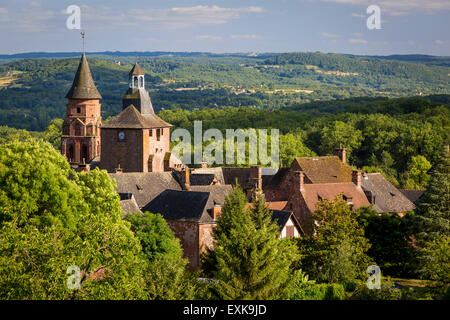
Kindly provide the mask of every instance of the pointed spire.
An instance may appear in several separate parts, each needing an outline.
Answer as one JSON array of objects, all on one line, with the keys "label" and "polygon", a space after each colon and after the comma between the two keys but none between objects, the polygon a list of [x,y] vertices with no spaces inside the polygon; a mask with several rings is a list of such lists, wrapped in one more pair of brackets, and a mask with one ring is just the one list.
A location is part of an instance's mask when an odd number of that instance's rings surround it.
[{"label": "pointed spire", "polygon": [[83,52],[73,83],[69,91],[66,96],[66,98],[71,99],[100,99],[102,98],[95,85],[92,76],[86,57],[85,53]]},{"label": "pointed spire", "polygon": [[129,74],[130,78],[132,76],[143,75],[144,75],[144,74],[137,62],[137,60],[134,65]]}]

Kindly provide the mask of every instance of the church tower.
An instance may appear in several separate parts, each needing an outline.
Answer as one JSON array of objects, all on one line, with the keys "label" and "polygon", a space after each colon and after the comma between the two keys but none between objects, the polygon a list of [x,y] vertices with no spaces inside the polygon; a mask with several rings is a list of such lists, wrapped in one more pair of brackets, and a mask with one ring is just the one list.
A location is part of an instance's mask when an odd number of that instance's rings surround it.
[{"label": "church tower", "polygon": [[68,100],[66,107],[66,114],[63,126],[63,131],[61,139],[61,153],[66,156],[67,160],[72,164],[88,163],[97,156],[100,156],[100,127],[102,123],[101,114],[101,107],[99,100],[102,98],[96,87],[84,52],[83,52],[73,83],[66,96]]},{"label": "church tower", "polygon": [[149,94],[145,88],[145,78],[143,73],[137,62],[136,62],[129,74],[129,87],[123,97],[122,104],[122,112],[102,126],[102,134],[101,138],[102,152],[100,166],[101,169],[105,169],[109,172],[115,172],[119,167],[122,172],[159,172],[170,171],[173,167],[181,165],[181,161],[171,154],[170,149],[170,129],[171,125],[157,116],[154,111]]}]

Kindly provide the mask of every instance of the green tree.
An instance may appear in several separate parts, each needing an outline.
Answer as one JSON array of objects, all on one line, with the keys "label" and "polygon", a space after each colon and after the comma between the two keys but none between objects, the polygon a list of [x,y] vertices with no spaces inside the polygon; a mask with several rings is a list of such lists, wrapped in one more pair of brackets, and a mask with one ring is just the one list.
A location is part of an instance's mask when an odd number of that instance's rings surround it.
[{"label": "green tree", "polygon": [[60,149],[61,137],[63,121],[63,119],[57,118],[56,118],[52,120],[43,133],[43,139],[48,142],[52,144],[54,148],[58,150]]},{"label": "green tree", "polygon": [[431,173],[427,188],[416,210],[417,221],[419,232],[415,237],[419,240],[419,244],[424,245],[424,243],[435,240],[441,236],[450,236],[450,153],[446,151]]},{"label": "green tree", "polygon": [[[126,299],[142,297],[141,287],[143,283],[139,243],[129,228],[129,224],[121,219],[121,210],[115,184],[105,171],[94,170],[89,173],[76,173],[71,170],[66,160],[48,143],[33,141],[22,143],[16,141],[0,146],[0,296],[4,299]],[[67,270],[70,265],[77,265],[81,271],[81,289],[72,291],[66,286]]]},{"label": "green tree", "polygon": [[405,181],[405,188],[410,189],[420,189],[424,188],[427,184],[430,177],[428,173],[432,166],[430,162],[424,157],[420,155],[416,156],[413,156],[408,166],[408,174],[409,178]]},{"label": "green tree", "polygon": [[420,272],[422,276],[434,281],[439,285],[446,285],[450,284],[450,237],[442,235],[438,238],[426,244],[421,253],[421,268]]},{"label": "green tree", "polygon": [[148,299],[157,300],[170,300],[193,299],[195,298],[199,284],[195,277],[196,273],[192,273],[187,270],[188,261],[182,257],[182,249],[178,240],[161,215],[145,212],[143,213],[135,213],[127,215],[125,219],[131,223],[131,229],[140,241],[142,246],[142,255],[145,262],[145,270],[144,274],[145,284],[145,291]]},{"label": "green tree", "polygon": [[316,208],[312,215],[312,219],[314,227],[314,235],[300,238],[298,243],[301,256],[301,266],[312,278],[318,281],[331,282],[351,281],[353,277],[360,278],[365,276],[365,271],[370,260],[366,253],[370,247],[370,243],[364,235],[364,230],[357,222],[358,213],[351,210],[350,206],[343,199],[338,196],[333,200],[322,200],[317,203]]},{"label": "green tree", "polygon": [[289,166],[293,161],[297,157],[306,157],[315,156],[316,154],[303,144],[303,139],[302,134],[297,132],[292,133],[288,133],[280,136],[280,160],[283,166]]},{"label": "green tree", "polygon": [[215,251],[216,268],[213,272],[213,276],[218,282],[213,289],[215,295],[221,299],[275,299],[290,298],[294,284],[295,274],[290,268],[296,257],[296,250],[290,241],[279,240],[279,227],[271,220],[271,213],[262,199],[254,200],[252,209],[245,209],[246,201],[245,196],[239,186],[234,188],[226,200],[214,234],[216,240]]},{"label": "green tree", "polygon": [[352,156],[352,152],[360,147],[362,142],[363,138],[362,134],[360,130],[354,128],[352,124],[339,121],[335,121],[328,126],[324,127],[321,132],[321,143],[320,150],[322,154],[332,154],[335,148],[339,147],[339,145],[343,145],[346,149],[347,154],[347,158],[353,160]]}]

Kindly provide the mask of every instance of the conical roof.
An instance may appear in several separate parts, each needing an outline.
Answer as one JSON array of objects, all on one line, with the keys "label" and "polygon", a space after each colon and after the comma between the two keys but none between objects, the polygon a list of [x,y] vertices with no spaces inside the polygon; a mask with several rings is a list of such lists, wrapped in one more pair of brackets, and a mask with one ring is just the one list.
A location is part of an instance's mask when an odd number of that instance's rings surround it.
[{"label": "conical roof", "polygon": [[72,99],[100,99],[102,98],[95,85],[92,76],[86,57],[85,53],[83,53],[72,85],[65,98]]},{"label": "conical roof", "polygon": [[138,64],[137,62],[136,62],[131,70],[129,74],[129,76],[140,75],[144,75],[143,71],[142,70]]}]

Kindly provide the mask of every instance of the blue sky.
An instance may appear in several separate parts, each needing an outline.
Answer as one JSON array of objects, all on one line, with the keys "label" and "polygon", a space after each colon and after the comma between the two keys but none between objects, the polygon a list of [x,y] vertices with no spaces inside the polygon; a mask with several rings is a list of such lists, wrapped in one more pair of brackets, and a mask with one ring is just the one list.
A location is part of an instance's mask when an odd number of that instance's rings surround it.
[{"label": "blue sky", "polygon": [[[86,51],[180,51],[233,52],[271,52],[314,51],[378,55],[419,53],[450,56],[450,0],[227,0],[209,0],[205,1],[185,0],[36,0],[0,0],[0,53],[81,51],[80,31],[66,29],[66,8],[70,5],[78,5],[81,9],[81,27],[86,31]],[[369,30],[366,25],[367,16],[366,10],[369,5],[378,5],[381,9],[381,29]]]}]

